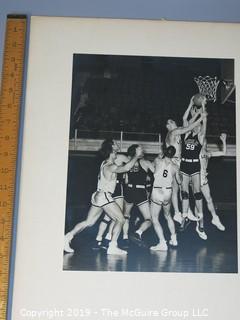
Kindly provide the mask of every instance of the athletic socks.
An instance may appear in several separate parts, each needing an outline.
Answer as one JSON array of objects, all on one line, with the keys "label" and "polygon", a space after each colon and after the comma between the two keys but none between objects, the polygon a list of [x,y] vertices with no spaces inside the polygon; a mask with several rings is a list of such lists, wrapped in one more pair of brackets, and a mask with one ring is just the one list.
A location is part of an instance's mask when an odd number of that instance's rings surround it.
[{"label": "athletic socks", "polygon": [[141,238],[143,232],[141,230],[137,230],[136,232],[140,237]]},{"label": "athletic socks", "polygon": [[106,237],[104,238],[106,239],[110,241],[111,241],[112,237],[112,234],[107,233]]}]

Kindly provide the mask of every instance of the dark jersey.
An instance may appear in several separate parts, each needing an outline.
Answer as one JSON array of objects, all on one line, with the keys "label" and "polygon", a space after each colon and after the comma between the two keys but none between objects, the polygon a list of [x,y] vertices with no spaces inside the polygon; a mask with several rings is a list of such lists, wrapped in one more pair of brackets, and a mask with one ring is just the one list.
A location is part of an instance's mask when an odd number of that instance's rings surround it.
[{"label": "dark jersey", "polygon": [[199,159],[199,157],[202,147],[201,143],[199,142],[198,135],[193,136],[193,135],[191,132],[186,138],[182,140],[182,155],[181,155],[183,159]]},{"label": "dark jersey", "polygon": [[123,184],[124,180],[124,173],[117,173],[117,182]]},{"label": "dark jersey", "polygon": [[128,177],[128,184],[137,185],[145,185],[146,183],[147,173],[142,167],[140,163],[140,161],[137,161],[133,168],[127,173]]}]

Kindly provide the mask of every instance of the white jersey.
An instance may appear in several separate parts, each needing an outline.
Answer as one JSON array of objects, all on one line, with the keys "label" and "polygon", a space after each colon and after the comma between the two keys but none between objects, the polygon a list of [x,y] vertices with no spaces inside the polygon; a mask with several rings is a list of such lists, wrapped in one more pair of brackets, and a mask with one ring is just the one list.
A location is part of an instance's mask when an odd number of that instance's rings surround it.
[{"label": "white jersey", "polygon": [[168,188],[172,187],[172,184],[175,173],[175,170],[173,169],[173,165],[171,162],[167,164],[164,160],[161,160],[157,163],[155,172],[154,173],[154,182],[153,187],[157,187]]},{"label": "white jersey", "polygon": [[106,161],[103,161],[101,165],[100,170],[98,177],[97,191],[107,192],[111,193],[115,193],[114,192],[116,186],[117,180],[117,175],[116,173],[112,173],[112,179],[110,180],[105,177],[104,172],[104,167],[110,164]]},{"label": "white jersey", "polygon": [[172,136],[170,131],[167,135],[165,142],[167,147],[172,146],[174,146],[176,150],[176,152],[174,158],[179,159],[181,159],[181,155],[182,143],[181,135]]}]

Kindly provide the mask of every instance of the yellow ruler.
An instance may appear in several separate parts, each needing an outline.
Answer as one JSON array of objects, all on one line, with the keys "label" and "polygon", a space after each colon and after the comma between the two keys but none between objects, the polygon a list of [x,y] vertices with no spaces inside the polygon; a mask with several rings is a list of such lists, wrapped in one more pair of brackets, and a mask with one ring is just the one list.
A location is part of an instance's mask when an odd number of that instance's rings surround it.
[{"label": "yellow ruler", "polygon": [[18,141],[19,121],[21,101],[24,61],[26,27],[27,25],[26,16],[12,16],[7,16],[7,21],[5,43],[5,48],[3,62],[0,102],[0,320],[6,320],[7,314],[7,304],[9,277],[9,269],[11,249],[12,231],[12,224],[14,205],[16,165]]}]

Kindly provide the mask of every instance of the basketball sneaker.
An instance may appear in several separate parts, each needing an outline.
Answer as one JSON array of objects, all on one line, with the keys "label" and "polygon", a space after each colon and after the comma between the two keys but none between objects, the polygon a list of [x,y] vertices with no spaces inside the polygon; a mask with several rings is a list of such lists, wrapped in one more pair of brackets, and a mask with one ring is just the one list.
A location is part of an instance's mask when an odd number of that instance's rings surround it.
[{"label": "basketball sneaker", "polygon": [[127,251],[125,251],[117,247],[117,245],[115,244],[110,243],[108,248],[107,250],[107,254],[110,255],[127,255]]},{"label": "basketball sneaker", "polygon": [[180,233],[181,232],[185,231],[190,224],[191,222],[187,217],[183,217],[183,219],[180,227],[179,228]]},{"label": "basketball sneaker", "polygon": [[198,221],[199,219],[199,217],[196,217],[191,210],[189,210],[187,216],[189,220],[194,221]]},{"label": "basketball sneaker", "polygon": [[130,236],[131,241],[135,243],[137,246],[142,247],[146,247],[146,246],[140,235],[136,232]]},{"label": "basketball sneaker", "polygon": [[75,251],[70,247],[71,241],[73,238],[73,236],[69,233],[67,233],[64,238],[64,251],[68,253],[71,253]]},{"label": "basketball sneaker", "polygon": [[177,246],[178,245],[177,238],[176,234],[172,234],[174,235],[171,235],[171,240],[170,238],[169,244],[173,246]]},{"label": "basketball sneaker", "polygon": [[212,219],[211,223],[217,227],[220,231],[225,231],[225,227],[221,222],[218,216],[217,215]]},{"label": "basketball sneaker", "polygon": [[174,220],[180,224],[181,224],[183,219],[182,216],[181,212],[175,212],[174,216],[173,217]]},{"label": "basketball sneaker", "polygon": [[206,240],[207,240],[207,235],[204,230],[204,228],[199,226],[199,223],[197,223],[196,227],[196,231],[201,239]]},{"label": "basketball sneaker", "polygon": [[166,241],[161,241],[160,243],[155,246],[150,247],[150,250],[155,251],[167,251],[168,249],[168,245],[167,247]]},{"label": "basketball sneaker", "polygon": [[94,240],[92,247],[93,250],[97,250],[101,249],[101,247],[102,241]]},{"label": "basketball sneaker", "polygon": [[109,246],[110,240],[109,240],[105,238],[104,238],[102,242],[101,241],[101,245],[100,245],[102,249],[107,250]]}]

